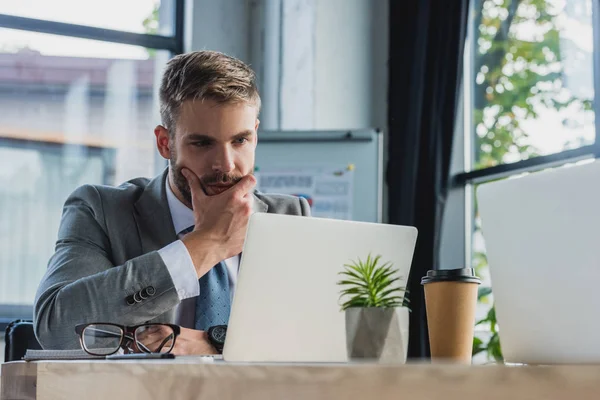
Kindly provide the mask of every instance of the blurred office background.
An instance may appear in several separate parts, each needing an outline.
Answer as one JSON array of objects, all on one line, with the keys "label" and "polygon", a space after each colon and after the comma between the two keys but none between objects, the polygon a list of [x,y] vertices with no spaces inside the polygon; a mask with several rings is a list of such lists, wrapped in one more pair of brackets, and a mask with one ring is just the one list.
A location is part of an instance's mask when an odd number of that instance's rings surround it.
[{"label": "blurred office background", "polygon": [[[421,233],[413,267],[420,273],[430,268],[474,267],[484,279],[478,312],[479,363],[491,360],[498,351],[491,286],[474,195],[477,186],[491,180],[582,161],[600,155],[600,146],[596,145],[595,90],[597,83],[599,26],[597,0],[115,0],[93,1],[67,0],[0,0],[0,328],[13,318],[31,318],[33,296],[53,249],[64,200],[78,186],[86,183],[115,185],[137,176],[155,176],[166,165],[155,149],[153,127],[159,123],[157,89],[164,64],[176,53],[202,49],[220,50],[250,63],[258,75],[263,104],[261,128],[267,130],[338,130],[376,128],[383,130],[385,182],[383,204],[383,222],[416,225]],[[422,328],[411,334],[413,356],[427,355]],[[413,322],[425,318],[417,297]]]}]

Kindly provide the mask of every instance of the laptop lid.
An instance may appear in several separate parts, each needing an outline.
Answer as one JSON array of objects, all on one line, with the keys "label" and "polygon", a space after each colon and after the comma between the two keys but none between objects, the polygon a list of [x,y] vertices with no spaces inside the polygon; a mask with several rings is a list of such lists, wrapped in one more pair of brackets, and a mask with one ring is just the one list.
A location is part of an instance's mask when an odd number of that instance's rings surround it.
[{"label": "laptop lid", "polygon": [[477,191],[477,196],[490,271],[501,345],[506,362],[523,363],[575,363],[600,361],[600,345],[597,339],[600,319],[596,318],[600,309],[600,298],[597,293],[600,276],[599,229],[600,231],[600,162],[585,164],[538,172],[521,177],[481,185]]},{"label": "laptop lid", "polygon": [[345,318],[339,303],[340,288],[337,284],[344,264],[360,258],[365,260],[369,253],[382,256],[382,262],[390,261],[404,278],[399,284],[406,284],[416,242],[417,232],[414,227],[261,213],[256,213],[250,219],[231,311],[227,336],[223,353],[223,360],[245,362],[346,362]]}]

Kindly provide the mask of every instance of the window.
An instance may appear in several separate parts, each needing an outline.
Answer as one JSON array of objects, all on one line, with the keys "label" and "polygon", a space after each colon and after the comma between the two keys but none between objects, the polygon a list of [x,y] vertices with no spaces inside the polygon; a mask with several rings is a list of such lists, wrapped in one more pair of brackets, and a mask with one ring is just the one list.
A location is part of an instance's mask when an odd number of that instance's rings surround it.
[{"label": "window", "polygon": [[183,0],[153,0],[86,2],[75,0],[24,0],[0,4],[0,161],[0,324],[16,318],[31,318],[33,301],[37,287],[52,254],[64,202],[69,194],[78,186],[89,183],[114,185],[138,176],[153,176],[166,165],[155,149],[152,131],[158,122],[157,87],[163,67],[172,54],[181,52],[182,34],[181,25]]},{"label": "window", "polygon": [[[173,6],[167,1],[153,0],[113,0],[91,1],[57,0],[50,1],[36,0],[21,0],[13,2],[4,2],[0,7],[0,14],[87,26],[95,27],[128,32],[158,34],[171,37],[174,33],[172,21],[166,13],[173,10]],[[159,8],[164,22],[159,24]]]},{"label": "window", "polygon": [[501,356],[497,340],[492,291],[487,263],[484,238],[481,232],[476,201],[477,187],[493,180],[502,179],[522,173],[529,173],[597,157],[600,147],[596,141],[595,94],[598,78],[594,73],[597,68],[596,38],[599,32],[596,4],[590,0],[475,0],[472,5],[467,48],[465,53],[464,106],[465,117],[464,130],[458,139],[464,146],[464,170],[454,176],[455,190],[463,191],[466,208],[466,263],[476,269],[485,282],[481,288],[477,319],[483,321],[476,329],[476,346],[483,350],[474,360],[487,361]]}]

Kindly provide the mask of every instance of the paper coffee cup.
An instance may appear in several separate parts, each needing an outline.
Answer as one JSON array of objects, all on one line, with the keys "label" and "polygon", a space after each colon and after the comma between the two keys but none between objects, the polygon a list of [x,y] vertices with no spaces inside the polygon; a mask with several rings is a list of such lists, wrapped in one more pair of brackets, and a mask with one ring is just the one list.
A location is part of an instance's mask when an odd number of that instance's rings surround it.
[{"label": "paper coffee cup", "polygon": [[453,270],[429,270],[421,282],[424,287],[431,357],[433,361],[471,363],[478,288],[481,281],[474,273],[473,269],[455,269]]}]

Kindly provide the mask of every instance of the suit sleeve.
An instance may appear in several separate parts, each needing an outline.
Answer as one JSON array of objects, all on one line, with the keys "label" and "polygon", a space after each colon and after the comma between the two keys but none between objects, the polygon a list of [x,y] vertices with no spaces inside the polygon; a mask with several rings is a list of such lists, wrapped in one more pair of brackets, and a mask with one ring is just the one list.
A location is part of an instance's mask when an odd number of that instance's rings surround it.
[{"label": "suit sleeve", "polygon": [[64,207],[54,254],[49,261],[47,270],[39,286],[34,303],[34,323],[36,336],[44,349],[67,349],[80,347],[74,328],[77,324],[95,322],[110,322],[127,325],[133,325],[146,322],[174,308],[180,301],[168,270],[158,252],[154,251],[132,259],[121,265],[114,265],[111,259],[111,247],[104,219],[100,194],[94,186],[83,186],[75,191],[67,200]]},{"label": "suit sleeve", "polygon": [[301,215],[304,216],[311,216],[311,211],[310,206],[308,202],[305,198],[299,196]]}]

